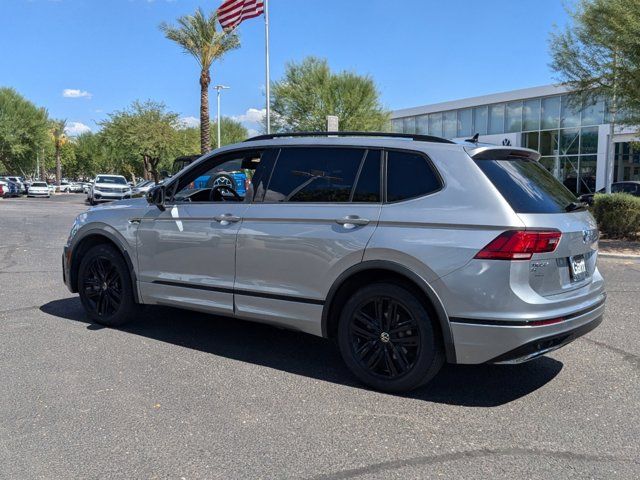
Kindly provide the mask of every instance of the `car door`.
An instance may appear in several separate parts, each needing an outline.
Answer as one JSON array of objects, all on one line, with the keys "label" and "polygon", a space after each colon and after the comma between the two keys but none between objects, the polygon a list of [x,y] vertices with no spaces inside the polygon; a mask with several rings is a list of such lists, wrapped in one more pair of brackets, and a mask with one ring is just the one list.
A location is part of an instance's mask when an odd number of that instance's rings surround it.
[{"label": "car door", "polygon": [[[240,151],[220,157],[214,157],[185,171],[180,177],[167,185],[166,190],[169,198],[164,212],[154,207],[141,219],[138,231],[138,258],[140,290],[145,303],[167,304],[216,313],[233,314],[233,288],[235,272],[235,255],[236,237],[243,215],[248,207],[243,198],[235,198],[226,187],[213,188],[216,178],[221,175],[238,171],[233,178],[243,178],[242,163],[246,157],[259,156],[259,152]],[[245,185],[237,185],[235,189],[245,191]]]},{"label": "car door", "polygon": [[305,147],[284,147],[278,152],[270,178],[254,183],[256,198],[245,213],[238,235],[235,290],[236,314],[241,317],[274,323],[319,335],[321,331],[321,317],[324,302],[331,286],[342,272],[361,261],[367,244],[377,224],[381,206],[381,153],[378,149],[309,146]]}]

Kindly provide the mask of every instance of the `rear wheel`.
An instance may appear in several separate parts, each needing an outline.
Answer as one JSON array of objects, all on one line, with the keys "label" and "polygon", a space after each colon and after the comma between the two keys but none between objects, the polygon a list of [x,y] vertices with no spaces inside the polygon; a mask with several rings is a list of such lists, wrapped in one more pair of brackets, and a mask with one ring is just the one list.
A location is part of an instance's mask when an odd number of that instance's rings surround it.
[{"label": "rear wheel", "polygon": [[391,283],[377,283],[359,289],[346,303],[341,314],[338,330],[338,343],[344,361],[357,378],[367,385],[379,390],[391,392],[398,392],[411,390],[425,384],[435,376],[444,362],[444,354],[439,335],[428,310],[412,291],[402,286]]},{"label": "rear wheel", "polygon": [[114,327],[122,325],[132,319],[141,307],[135,303],[132,283],[127,265],[120,252],[110,245],[97,245],[89,250],[84,256],[79,267],[78,288],[82,304],[89,317],[94,321],[101,324]]}]

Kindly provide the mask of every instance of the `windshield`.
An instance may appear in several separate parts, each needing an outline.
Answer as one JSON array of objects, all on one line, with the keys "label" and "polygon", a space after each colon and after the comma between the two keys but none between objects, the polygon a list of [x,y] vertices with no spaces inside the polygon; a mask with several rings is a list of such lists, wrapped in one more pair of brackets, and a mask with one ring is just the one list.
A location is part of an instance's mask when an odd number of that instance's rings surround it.
[{"label": "windshield", "polygon": [[127,185],[126,179],[124,177],[114,176],[98,176],[96,180],[96,183],[114,184],[123,185]]},{"label": "windshield", "polygon": [[47,185],[46,183],[42,182],[34,182],[32,185],[32,187],[46,187]]},{"label": "windshield", "polygon": [[476,163],[510,205],[516,213],[565,213],[570,205],[576,201],[576,197],[546,169],[535,160],[476,160]]}]

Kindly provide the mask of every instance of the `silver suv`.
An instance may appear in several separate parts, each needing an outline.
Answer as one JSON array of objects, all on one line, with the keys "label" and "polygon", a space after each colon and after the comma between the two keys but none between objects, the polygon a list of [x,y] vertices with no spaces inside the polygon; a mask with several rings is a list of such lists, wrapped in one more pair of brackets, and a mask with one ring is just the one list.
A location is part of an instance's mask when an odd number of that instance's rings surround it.
[{"label": "silver suv", "polygon": [[[345,364],[365,384],[384,391],[405,391],[429,382],[444,362],[467,364],[524,362],[556,349],[595,328],[602,320],[605,298],[603,279],[596,266],[598,233],[594,219],[566,188],[538,163],[539,154],[533,150],[468,143],[459,144],[435,137],[394,134],[291,134],[259,137],[209,153],[148,193],[147,198],[133,199],[91,209],[76,218],[63,253],[64,279],[71,292],[78,292],[90,319],[114,327],[134,318],[141,304],[165,305],[263,322],[337,340]],[[246,176],[243,195],[228,185],[213,184],[220,172],[239,171]]]}]

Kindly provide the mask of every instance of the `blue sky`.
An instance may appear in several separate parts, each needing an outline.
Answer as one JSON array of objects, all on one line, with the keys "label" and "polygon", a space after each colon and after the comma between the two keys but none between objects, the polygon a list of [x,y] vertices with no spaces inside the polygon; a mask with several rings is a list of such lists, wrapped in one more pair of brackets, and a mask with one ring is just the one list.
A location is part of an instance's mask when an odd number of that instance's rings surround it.
[{"label": "blue sky", "polygon": [[[562,0],[301,0],[270,0],[272,81],[281,77],[287,61],[298,61],[309,55],[327,58],[333,70],[351,70],[374,77],[386,108],[395,109],[550,83],[556,80],[549,67],[548,36],[554,25],[562,26],[568,21]],[[54,118],[67,118],[76,132],[86,127],[97,131],[96,122],[105,118],[106,113],[124,108],[135,99],[151,99],[165,102],[169,108],[186,118],[198,116],[199,100],[198,69],[196,62],[163,37],[157,25],[194,11],[198,5],[209,11],[218,7],[222,0],[0,0],[0,86],[11,86],[36,103],[46,107]],[[255,111],[264,108],[264,26],[261,16],[240,25],[242,48],[229,53],[212,71],[213,82],[233,87],[223,93],[223,114],[241,119],[249,128],[257,128]],[[214,94],[210,111],[215,114]]]}]

